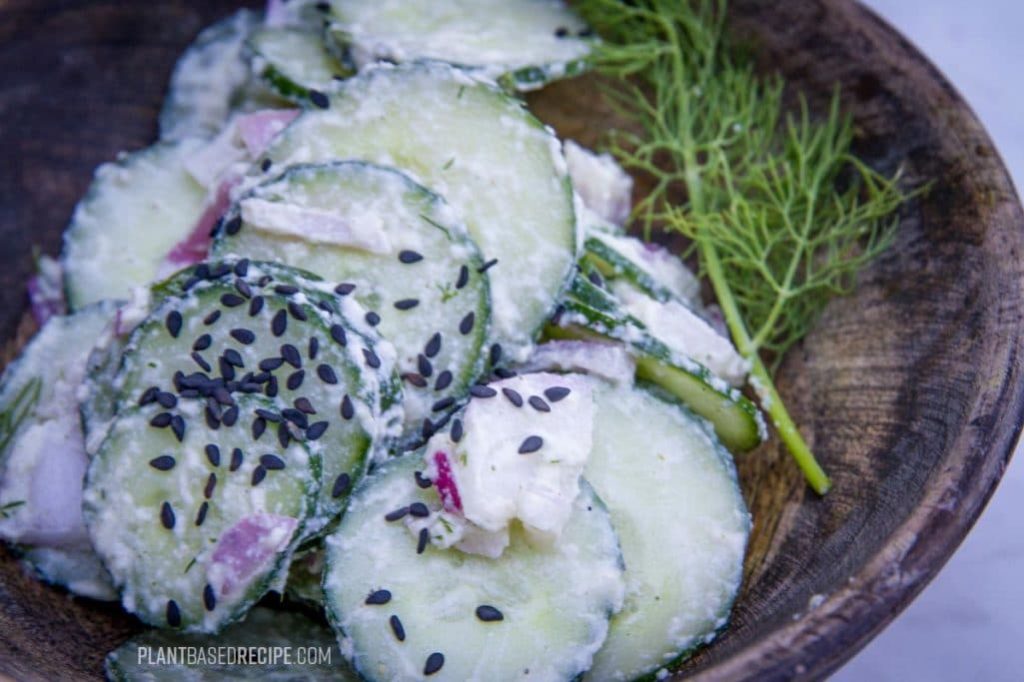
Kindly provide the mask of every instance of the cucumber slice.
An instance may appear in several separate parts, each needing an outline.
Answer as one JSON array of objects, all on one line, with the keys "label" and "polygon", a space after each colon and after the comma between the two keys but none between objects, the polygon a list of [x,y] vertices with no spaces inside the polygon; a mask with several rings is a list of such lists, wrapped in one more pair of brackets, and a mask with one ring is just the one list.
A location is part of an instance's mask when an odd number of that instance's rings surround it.
[{"label": "cucumber slice", "polygon": [[523,91],[536,89],[553,80],[577,75],[585,70],[585,62],[594,42],[591,31],[575,13],[559,0],[357,0],[335,0],[331,3],[334,22],[330,30],[339,43],[349,45],[360,67],[377,60],[408,62],[420,60],[437,60],[476,70],[490,79],[499,79],[509,88]]},{"label": "cucumber slice", "polygon": [[318,102],[326,102],[325,92],[336,81],[353,75],[352,68],[339,62],[325,47],[322,36],[317,32],[295,28],[263,28],[256,31],[249,37],[247,44],[254,54],[253,69],[273,91],[284,98],[301,104],[318,106]]},{"label": "cucumber slice", "polygon": [[743,557],[752,522],[739,489],[732,459],[703,422],[675,404],[667,403],[640,389],[606,387],[596,393],[594,448],[584,474],[605,502],[621,540],[626,566],[627,591],[624,610],[613,618],[608,637],[585,678],[593,681],[633,680],[664,667],[674,659],[711,640],[726,623],[732,603],[740,587]]},{"label": "cucumber slice", "polygon": [[215,242],[215,254],[231,253],[302,266],[332,281],[355,286],[350,295],[379,318],[379,331],[396,346],[398,368],[405,381],[405,435],[412,440],[431,433],[467,394],[470,386],[484,370],[484,348],[490,315],[488,280],[477,248],[444,200],[398,171],[360,162],[342,162],[323,166],[293,166],[281,177],[257,187],[239,201],[224,223],[240,218],[241,226],[231,235],[222,229]]},{"label": "cucumber slice", "polygon": [[[213,633],[242,617],[257,600],[285,578],[290,558],[315,507],[320,477],[320,457],[296,439],[283,448],[277,443],[254,443],[247,427],[240,423],[233,428],[212,428],[203,421],[203,401],[185,398],[178,403],[175,416],[182,419],[182,428],[160,424],[163,407],[156,405],[122,410],[89,467],[82,506],[92,543],[121,593],[123,607],[150,625]],[[234,398],[240,411],[273,410],[273,402],[253,395]]]},{"label": "cucumber slice", "polygon": [[62,259],[68,305],[74,311],[99,300],[128,299],[132,288],[150,283],[158,277],[161,264],[174,245],[189,235],[203,211],[207,193],[188,173],[185,164],[204,144],[196,139],[176,142],[159,143],[146,149],[124,156],[115,163],[103,164],[97,169],[89,191],[77,206],[64,236]]},{"label": "cucumber slice", "polygon": [[[20,358],[8,366],[0,379],[0,538],[19,544],[25,558],[50,582],[63,585],[75,594],[104,599],[111,593],[96,559],[92,557],[81,511],[82,480],[88,462],[78,411],[77,394],[84,376],[90,345],[113,316],[115,307],[107,303],[89,307],[71,316],[52,317],[25,348]],[[82,571],[77,576],[75,569],[81,563]]]},{"label": "cucumber slice", "polygon": [[417,539],[402,522],[387,522],[385,515],[397,508],[417,501],[438,508],[437,493],[419,488],[413,474],[423,458],[410,456],[386,464],[362,483],[337,531],[326,539],[328,558],[324,583],[328,613],[359,673],[368,680],[419,679],[433,669],[431,679],[446,680],[570,680],[589,667],[592,656],[605,638],[608,619],[622,599],[622,565],[615,535],[603,504],[585,483],[559,544],[548,550],[530,547],[519,532],[499,561],[430,546],[417,556]]},{"label": "cucumber slice", "polygon": [[193,137],[212,137],[223,127],[238,100],[244,97],[250,76],[249,64],[244,54],[244,43],[249,34],[263,22],[260,13],[242,9],[203,30],[178,60],[171,77],[167,95],[159,117],[160,138],[164,140],[178,140]]},{"label": "cucumber slice", "polygon": [[[134,637],[107,656],[105,662],[107,678],[113,682],[213,682],[243,680],[261,680],[269,682],[323,681],[354,682],[359,679],[346,665],[330,629],[298,613],[259,607],[253,609],[243,622],[229,627],[216,636],[183,634],[179,632],[152,630]],[[274,661],[263,664],[254,663],[252,657],[236,662],[218,663],[216,648],[235,650],[239,657],[256,654]],[[212,654],[191,664],[181,653],[186,648],[195,655],[206,653]],[[172,661],[169,657],[176,654],[177,658]]]},{"label": "cucumber slice", "polygon": [[557,139],[515,100],[489,86],[474,81],[463,72],[439,63],[376,68],[341,84],[327,111],[307,111],[279,136],[265,155],[276,165],[358,159],[399,167],[444,197],[462,219],[487,260],[498,259],[488,271],[491,286],[493,335],[511,358],[528,346],[553,308],[572,271],[576,250],[576,228],[571,190]]},{"label": "cucumber slice", "polygon": [[73,594],[100,601],[118,601],[118,595],[114,588],[109,574],[91,548],[78,548],[61,549],[46,547],[34,547],[26,549],[21,555],[22,565],[41,581],[64,588]]},{"label": "cucumber slice", "polygon": [[325,601],[322,587],[323,573],[326,557],[321,543],[297,553],[291,564],[285,589],[285,594],[292,600],[309,608],[322,609]]},{"label": "cucumber slice", "polygon": [[[323,481],[319,497],[319,513],[310,526],[316,531],[341,511],[352,484],[364,473],[366,456],[382,436],[382,384],[391,381],[392,358],[371,330],[355,318],[362,313],[355,303],[339,297],[314,276],[285,266],[241,260],[201,265],[184,271],[153,289],[157,304],[129,338],[115,385],[120,388],[118,410],[164,398],[170,406],[176,396],[206,399],[206,421],[237,426],[254,437],[250,446],[263,447],[297,438],[306,442],[323,458]],[[232,407],[233,397],[260,392],[272,400],[270,415]]]},{"label": "cucumber slice", "polygon": [[[642,325],[625,315],[600,309],[570,297],[563,303],[564,313],[545,330],[548,338],[564,340],[586,340],[617,339],[627,344],[636,356],[637,377],[658,384],[684,402],[690,409],[711,422],[718,436],[730,450],[742,452],[752,449],[767,438],[767,429],[761,413],[753,403],[701,364],[673,352],[664,344],[647,334]],[[587,292],[590,301],[600,305],[600,288],[576,287]]]},{"label": "cucumber slice", "polygon": [[683,265],[679,258],[660,246],[649,245],[633,237],[591,231],[584,244],[584,260],[596,267],[606,279],[624,279],[641,291],[659,302],[665,302],[675,299],[692,308],[700,308],[700,285],[695,275]]}]

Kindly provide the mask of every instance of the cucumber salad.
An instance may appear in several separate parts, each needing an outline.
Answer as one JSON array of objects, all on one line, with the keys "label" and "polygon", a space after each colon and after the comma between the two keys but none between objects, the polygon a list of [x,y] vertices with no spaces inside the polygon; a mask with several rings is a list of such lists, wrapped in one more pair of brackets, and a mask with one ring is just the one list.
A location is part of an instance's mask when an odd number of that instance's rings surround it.
[{"label": "cucumber salad", "polygon": [[[761,412],[742,392],[751,366],[731,343],[715,308],[702,303],[698,279],[675,254],[626,234],[634,182],[613,159],[558,136],[529,111],[520,94],[583,72],[599,37],[560,0],[271,0],[263,13],[244,9],[203,30],[178,61],[159,120],[160,141],[101,166],[69,222],[59,260],[43,258],[29,291],[39,331],[0,378],[0,533],[35,576],[83,598],[118,602],[146,628],[106,659],[111,679],[218,679],[513,680],[658,680],[723,629],[738,591],[751,520],[739,488],[733,457],[767,438]],[[333,647],[330,664],[299,668],[146,665],[139,648],[215,645]]]}]

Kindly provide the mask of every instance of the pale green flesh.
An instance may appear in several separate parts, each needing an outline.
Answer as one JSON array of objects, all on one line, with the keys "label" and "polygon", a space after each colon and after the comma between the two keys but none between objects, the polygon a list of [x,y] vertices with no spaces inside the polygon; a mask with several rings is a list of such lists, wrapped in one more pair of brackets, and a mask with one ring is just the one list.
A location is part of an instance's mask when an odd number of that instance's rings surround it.
[{"label": "pale green flesh", "polygon": [[341,44],[350,43],[360,63],[376,58],[399,62],[438,60],[478,70],[490,77],[513,76],[512,85],[520,89],[533,89],[562,76],[571,75],[590,52],[590,42],[580,36],[589,34],[580,18],[559,0],[336,0],[332,3],[334,23],[330,30]]},{"label": "pale green flesh", "polygon": [[517,102],[447,66],[436,64],[374,69],[344,83],[332,97],[329,111],[307,111],[279,136],[266,155],[276,166],[356,158],[399,168],[444,197],[466,225],[486,261],[497,257],[498,263],[488,271],[493,302],[493,335],[509,352],[528,345],[542,325],[567,281],[575,259],[575,219],[570,187],[556,139]]},{"label": "pale green flesh", "polygon": [[178,142],[160,143],[99,167],[88,192],[76,208],[64,237],[62,260],[68,304],[73,311],[100,300],[129,298],[132,289],[156,280],[166,256],[177,243],[189,235],[203,211],[207,193],[188,173],[184,164],[203,144],[195,140],[185,140]]},{"label": "pale green flesh", "polygon": [[[248,614],[244,622],[231,626],[216,636],[192,635],[163,631],[150,631],[136,636],[108,655],[105,664],[108,677],[112,682],[214,682],[251,679],[272,682],[320,681],[353,682],[359,679],[346,665],[331,630],[298,613],[256,607]],[[159,654],[168,655],[187,646],[194,654],[215,647],[233,647],[236,652],[249,647],[259,647],[264,653],[270,649],[289,654],[290,662],[258,664],[234,663],[219,663],[210,659],[190,665],[186,661],[172,662],[158,658]],[[319,663],[298,663],[300,655],[307,661],[313,656]]]},{"label": "pale green flesh", "polygon": [[[291,344],[299,353],[302,368],[298,369],[286,362],[269,373],[277,380],[278,392],[273,398],[274,412],[293,407],[296,399],[307,398],[317,412],[307,416],[309,424],[328,421],[327,431],[309,446],[323,455],[323,472],[318,519],[312,526],[321,526],[342,510],[348,490],[334,497],[334,483],[340,475],[347,474],[353,484],[362,474],[376,431],[372,417],[378,413],[380,375],[366,365],[362,350],[369,347],[365,338],[355,332],[347,319],[336,313],[328,314],[311,303],[323,300],[334,300],[333,294],[322,295],[306,288],[290,296],[276,293],[274,287],[296,281],[267,266],[251,265],[246,279],[255,295],[262,296],[266,304],[256,316],[249,315],[249,300],[236,307],[224,306],[222,296],[238,294],[234,274],[218,282],[200,282],[185,294],[166,297],[130,336],[115,383],[120,389],[119,409],[136,404],[143,393],[152,386],[174,393],[173,375],[179,371],[187,375],[205,371],[191,356],[194,342],[204,334],[211,335],[211,347],[198,353],[213,367],[209,377],[221,377],[218,360],[229,348],[241,354],[245,367],[234,369],[237,381],[249,372],[260,374],[259,361],[282,356],[282,345]],[[303,323],[288,313],[285,333],[279,337],[272,334],[272,319],[291,302],[299,302],[309,321]],[[256,446],[277,445],[280,425],[270,421]],[[182,314],[183,324],[178,338],[172,338],[165,321],[172,310]],[[256,414],[242,410],[236,428],[250,434]],[[231,336],[232,329],[250,329],[257,339],[247,346]],[[330,326],[337,324],[346,329],[347,344],[343,347],[331,339]],[[332,367],[338,383],[329,385],[318,376],[317,369],[321,364]],[[340,407],[348,395],[355,413],[352,419],[343,418]],[[288,378],[298,371],[305,372],[301,385],[294,390],[288,388]],[[316,360],[310,359],[309,339],[315,335],[319,344]],[[222,311],[219,320],[207,325],[203,319],[216,310]],[[262,287],[258,282],[264,272],[273,274],[273,279]],[[162,285],[164,293],[178,287],[174,282]],[[188,270],[174,279],[179,282],[188,275]]]},{"label": "pale green flesh", "polygon": [[262,28],[251,35],[247,43],[257,57],[256,69],[261,71],[269,86],[277,91],[282,97],[303,99],[311,89],[322,91],[330,87],[336,78],[342,78],[350,75],[350,70],[335,59],[325,48],[322,38],[317,32],[294,28]]},{"label": "pale green flesh", "polygon": [[28,548],[21,557],[22,561],[31,572],[44,582],[65,588],[72,594],[101,601],[117,601],[118,595],[111,582],[110,576],[92,549],[59,549],[44,547]]},{"label": "pale green flesh", "polygon": [[[555,549],[530,548],[521,532],[514,533],[511,545],[498,560],[428,546],[423,555],[416,555],[416,538],[401,521],[388,523],[383,516],[396,508],[420,500],[432,508],[439,507],[437,494],[417,487],[412,474],[423,462],[418,456],[408,456],[375,472],[356,493],[338,530],[327,539],[328,566],[324,582],[328,611],[333,623],[351,643],[357,670],[369,680],[420,679],[428,656],[435,651],[444,655],[444,666],[430,680],[571,680],[589,666],[591,657],[605,637],[606,623],[621,594],[621,563],[616,538],[603,506],[585,484],[573,514]],[[503,613],[504,621],[484,623],[474,613],[479,605],[492,605]],[[377,589],[388,589],[393,597],[387,605],[366,605],[367,594]],[[390,615],[398,615],[407,636],[400,643],[389,628]]]},{"label": "pale green flesh", "polygon": [[743,558],[751,521],[737,483],[733,461],[704,423],[676,405],[661,400],[641,389],[606,387],[596,393],[594,448],[584,474],[607,505],[620,540],[626,565],[627,588],[625,608],[613,618],[608,637],[585,678],[597,682],[631,680],[666,666],[685,652],[710,640],[725,623],[740,585]]},{"label": "pale green flesh", "polygon": [[[301,266],[331,281],[357,285],[351,295],[368,310],[379,313],[381,335],[396,346],[398,371],[403,375],[418,374],[427,343],[436,334],[441,334],[441,350],[430,358],[426,388],[407,381],[404,392],[406,436],[418,435],[424,419],[439,420],[452,409],[434,410],[436,402],[448,397],[461,400],[483,369],[483,353],[490,313],[487,276],[478,272],[482,262],[477,249],[441,198],[394,170],[358,162],[345,162],[330,165],[293,167],[280,178],[256,188],[240,202],[250,198],[323,211],[344,220],[371,220],[377,233],[390,244],[386,253],[374,253],[363,249],[263,231],[245,223],[234,237],[221,233],[215,242],[214,253],[242,255]],[[423,260],[408,264],[399,261],[399,253],[408,250],[423,255]],[[475,323],[469,334],[463,334],[458,326],[469,312],[475,315]],[[453,376],[449,387],[436,390],[438,376],[447,371]],[[396,302],[415,300],[419,304],[408,310],[396,309]],[[468,282],[460,289],[456,285],[462,267],[468,274]]]},{"label": "pale green flesh", "polygon": [[[295,441],[287,448],[254,445],[244,427],[208,429],[201,418],[202,401],[181,401],[176,411],[187,419],[184,441],[180,443],[169,428],[155,428],[148,423],[162,409],[156,406],[122,411],[89,468],[83,506],[93,544],[121,592],[124,607],[147,623],[166,628],[168,599],[177,602],[183,630],[212,633],[242,616],[287,568],[287,561],[307,519],[313,512],[318,486],[319,458]],[[249,581],[218,593],[216,607],[211,612],[204,607],[203,592],[206,585],[217,581],[216,573],[209,573],[219,537],[238,522],[261,514],[294,519],[295,529],[281,539],[281,552],[260,566]],[[275,454],[287,464],[284,470],[268,471],[264,481],[252,486],[253,473],[264,454]],[[149,462],[161,455],[173,456],[177,464],[168,471],[157,470]],[[170,530],[162,523],[161,510],[166,501],[173,509],[176,521]],[[221,454],[219,466],[214,466],[205,453],[207,444],[217,445]],[[239,447],[245,455],[240,467],[230,472],[231,453]],[[269,402],[256,398],[239,398],[239,404],[250,410],[255,402],[267,407]],[[204,500],[210,505],[201,526],[194,523]],[[218,479],[208,499],[204,492],[210,473]]]}]

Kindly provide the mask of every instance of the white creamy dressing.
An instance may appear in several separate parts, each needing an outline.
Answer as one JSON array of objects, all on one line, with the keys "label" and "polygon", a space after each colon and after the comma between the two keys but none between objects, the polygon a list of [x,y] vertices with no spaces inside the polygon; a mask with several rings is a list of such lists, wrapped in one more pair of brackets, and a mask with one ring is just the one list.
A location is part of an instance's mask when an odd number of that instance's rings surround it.
[{"label": "white creamy dressing", "polygon": [[568,171],[576,191],[581,197],[585,206],[601,219],[620,226],[626,223],[632,208],[633,179],[614,159],[609,153],[596,154],[571,140],[566,140],[563,145]]},{"label": "white creamy dressing", "polygon": [[378,254],[386,254],[392,251],[392,246],[383,229],[383,222],[379,212],[363,210],[364,206],[356,201],[344,207],[335,207],[329,210],[277,201],[270,201],[255,197],[250,197],[240,201],[241,215],[244,222],[257,230],[282,236],[299,238],[309,242],[354,248]]},{"label": "white creamy dressing", "polygon": [[648,243],[634,237],[593,231],[589,235],[597,238],[626,258],[672,294],[698,310],[703,306],[700,297],[700,283],[696,276],[678,257],[659,245]]}]

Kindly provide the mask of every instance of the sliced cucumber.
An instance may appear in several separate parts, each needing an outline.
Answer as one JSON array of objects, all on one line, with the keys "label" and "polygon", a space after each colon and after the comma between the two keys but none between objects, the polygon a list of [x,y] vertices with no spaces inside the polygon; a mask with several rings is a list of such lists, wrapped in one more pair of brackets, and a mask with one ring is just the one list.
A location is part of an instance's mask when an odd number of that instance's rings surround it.
[{"label": "sliced cucumber", "polygon": [[719,438],[733,451],[745,451],[757,446],[766,438],[766,427],[758,408],[740,393],[699,363],[673,352],[661,342],[650,336],[640,324],[628,316],[595,307],[601,305],[601,289],[573,285],[591,304],[570,297],[563,303],[564,313],[545,331],[549,338],[567,340],[617,339],[627,344],[636,355],[637,377],[658,384],[683,401],[690,409],[711,422]]},{"label": "sliced cucumber", "polygon": [[[154,288],[154,298],[160,301],[129,338],[115,385],[120,389],[118,409],[165,399],[170,406],[179,397],[206,399],[208,408],[204,419],[253,432],[254,448],[298,438],[322,455],[324,479],[319,498],[319,513],[310,526],[318,530],[341,511],[351,486],[363,474],[367,452],[384,436],[381,411],[383,384],[391,381],[391,358],[372,331],[355,317],[363,313],[356,303],[339,297],[311,274],[283,266],[242,260],[199,265]],[[232,409],[234,397],[259,392],[272,399],[271,414]]]},{"label": "sliced cucumber", "polygon": [[341,63],[326,49],[321,33],[299,28],[263,28],[254,32],[249,38],[247,44],[254,54],[253,70],[280,96],[297,103],[315,106],[327,101],[325,93],[335,81],[349,77],[353,72],[351,67]]},{"label": "sliced cucumber", "polygon": [[115,312],[111,304],[91,306],[73,315],[51,318],[0,378],[0,538],[19,544],[25,558],[46,581],[66,586],[71,592],[98,599],[109,596],[110,586],[105,585],[95,557],[89,558],[91,552],[81,510],[82,482],[87,463],[77,399],[90,347]]},{"label": "sliced cucumber", "polygon": [[603,505],[585,484],[560,542],[553,549],[532,548],[519,533],[499,560],[429,547],[417,556],[417,537],[401,522],[387,522],[385,514],[416,501],[439,508],[437,493],[419,488],[414,476],[420,457],[410,456],[385,464],[361,485],[337,531],[327,538],[328,566],[324,582],[328,613],[359,673],[368,680],[420,679],[427,674],[438,680],[570,680],[586,669],[605,636],[608,619],[622,598],[622,567],[616,538]]},{"label": "sliced cucumber", "polygon": [[[157,630],[152,630],[136,636],[108,655],[105,662],[107,678],[113,682],[214,682],[240,680],[262,680],[270,682],[322,681],[355,682],[359,678],[347,667],[330,629],[298,613],[259,607],[253,609],[242,623],[230,626],[217,636],[193,635]],[[186,651],[192,652],[197,661],[190,664]],[[260,665],[258,656],[268,661]]]},{"label": "sliced cucumber", "polygon": [[129,298],[132,288],[150,283],[158,277],[161,264],[174,245],[189,235],[203,212],[207,192],[188,174],[185,164],[202,146],[202,141],[184,140],[179,142],[163,143],[125,156],[115,163],[104,164],[97,169],[89,191],[77,206],[64,237],[62,260],[69,307],[74,310],[100,300]]},{"label": "sliced cucumber", "polygon": [[160,137],[165,140],[176,140],[193,137],[212,137],[223,127],[237,101],[243,97],[250,77],[249,66],[243,50],[246,38],[263,20],[258,12],[242,9],[203,30],[179,59],[172,74],[166,99],[159,117]]},{"label": "sliced cucumber", "polygon": [[613,279],[622,278],[649,296],[660,302],[678,299],[691,308],[700,308],[700,285],[695,275],[683,265],[679,258],[660,246],[648,244],[632,237],[593,230],[584,242],[584,259],[596,267],[605,278]]},{"label": "sliced cucumber", "polygon": [[32,547],[21,553],[22,564],[41,581],[64,588],[73,594],[100,601],[117,601],[118,596],[108,573],[95,553],[91,548],[76,548],[61,549],[46,547]]},{"label": "sliced cucumber", "polygon": [[299,265],[335,282],[355,286],[350,295],[378,318],[381,334],[396,346],[398,368],[405,380],[405,432],[412,440],[433,431],[433,424],[444,420],[484,370],[484,349],[490,317],[488,277],[480,272],[483,263],[478,250],[444,200],[396,170],[359,162],[343,162],[320,166],[293,166],[283,175],[256,188],[240,200],[224,222],[241,219],[231,235],[222,229],[215,242],[215,254],[236,254]]},{"label": "sliced cucumber", "polygon": [[331,161],[337,159],[360,159],[399,167],[445,198],[466,224],[486,260],[498,259],[489,270],[495,338],[512,357],[529,344],[554,306],[574,267],[576,230],[572,195],[559,145],[553,134],[522,108],[521,104],[495,89],[472,80],[465,73],[439,63],[375,68],[342,84],[325,111],[307,111],[277,138],[266,155],[275,165]]},{"label": "sliced cucumber", "polygon": [[[257,600],[284,578],[293,552],[315,508],[320,477],[320,458],[297,439],[283,447],[278,443],[254,443],[246,424],[214,429],[203,421],[203,401],[183,398],[175,408],[180,427],[159,421],[167,413],[158,405],[122,410],[88,469],[83,508],[92,543],[121,593],[123,607],[150,625],[213,633],[242,617]],[[274,409],[272,401],[255,396],[238,396],[235,401],[240,410]]]},{"label": "sliced cucumber", "polygon": [[291,564],[285,589],[285,594],[291,599],[310,608],[322,609],[325,601],[322,587],[323,573],[326,556],[322,544],[298,551]]},{"label": "sliced cucumber", "polygon": [[560,0],[365,0],[334,0],[332,32],[339,43],[349,45],[360,67],[377,60],[408,62],[420,60],[437,60],[479,71],[491,79],[501,79],[508,87],[519,90],[534,90],[553,80],[576,75],[585,71],[585,61],[593,45],[592,33],[580,18]]},{"label": "sliced cucumber", "polygon": [[585,678],[596,681],[633,680],[666,666],[681,655],[711,640],[725,624],[741,581],[743,557],[752,522],[739,489],[732,459],[703,421],[641,389],[607,387],[596,393],[597,410],[593,450],[584,474],[607,505],[620,536],[626,566],[627,593],[624,610],[613,618],[610,633]]}]

